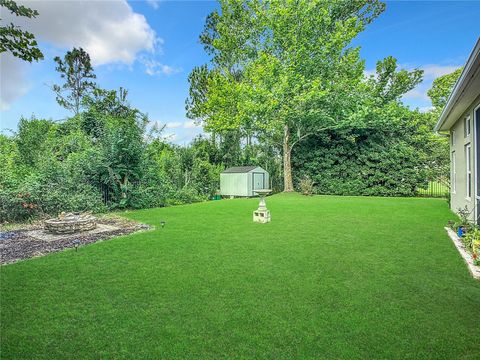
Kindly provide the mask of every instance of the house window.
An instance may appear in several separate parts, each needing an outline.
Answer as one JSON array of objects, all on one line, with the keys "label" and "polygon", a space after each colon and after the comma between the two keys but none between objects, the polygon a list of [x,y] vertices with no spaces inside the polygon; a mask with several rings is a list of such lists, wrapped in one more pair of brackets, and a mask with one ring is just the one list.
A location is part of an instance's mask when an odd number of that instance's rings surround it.
[{"label": "house window", "polygon": [[466,198],[469,199],[471,198],[472,190],[472,184],[471,157],[471,146],[472,145],[468,144],[465,146],[465,150],[466,170]]},{"label": "house window", "polygon": [[456,160],[455,151],[452,152],[451,165],[451,187],[452,193],[456,193]]},{"label": "house window", "polygon": [[471,125],[470,118],[469,116],[464,119],[464,136],[467,137],[470,135],[471,131]]},{"label": "house window", "polygon": [[454,129],[451,133],[451,145],[452,147],[455,146],[455,131]]}]

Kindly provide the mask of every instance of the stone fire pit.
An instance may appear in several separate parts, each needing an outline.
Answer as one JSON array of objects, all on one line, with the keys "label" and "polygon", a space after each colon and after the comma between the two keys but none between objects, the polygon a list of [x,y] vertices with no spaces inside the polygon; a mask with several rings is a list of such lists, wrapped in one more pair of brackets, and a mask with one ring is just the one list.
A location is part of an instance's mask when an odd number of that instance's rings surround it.
[{"label": "stone fire pit", "polygon": [[91,230],[97,227],[97,218],[88,213],[66,213],[62,212],[57,218],[49,219],[44,222],[44,229],[49,232],[55,234],[69,234]]}]

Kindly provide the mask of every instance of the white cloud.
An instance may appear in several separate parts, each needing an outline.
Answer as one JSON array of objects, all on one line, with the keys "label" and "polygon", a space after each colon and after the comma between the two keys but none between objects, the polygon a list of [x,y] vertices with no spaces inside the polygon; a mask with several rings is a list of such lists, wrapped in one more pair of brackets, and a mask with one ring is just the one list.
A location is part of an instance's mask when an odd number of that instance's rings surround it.
[{"label": "white cloud", "polygon": [[26,72],[29,66],[28,63],[18,61],[18,60],[8,53],[2,53],[0,56],[0,71],[1,75],[0,84],[0,110],[7,110],[10,106],[10,104],[27,93],[30,87],[26,74]]},{"label": "white cloud", "polygon": [[187,129],[192,128],[197,128],[201,127],[201,125],[197,125],[194,120],[189,120],[184,122],[183,127]]},{"label": "white cloud", "polygon": [[[428,64],[420,66],[414,66],[411,64],[399,64],[399,69],[406,69],[410,71],[417,68],[423,70],[423,81],[413,89],[405,94],[402,98],[405,103],[414,107],[418,107],[420,111],[428,111],[432,108],[430,100],[426,92],[431,88],[433,81],[439,77],[451,73],[463,65],[450,65]],[[374,76],[376,72],[375,69],[368,69],[364,71],[365,77]]]},{"label": "white cloud", "polygon": [[166,128],[179,128],[184,124],[181,122],[167,122],[166,124]]},{"label": "white cloud", "polygon": [[178,144],[186,144],[193,140],[197,135],[204,134],[201,125],[197,125],[191,120],[180,119],[173,121],[168,122],[168,121],[157,120],[151,122],[152,126],[156,126],[157,129],[165,128],[164,132],[161,133],[161,137],[166,140]]},{"label": "white cloud", "polygon": [[424,78],[425,80],[429,79],[433,80],[436,78],[453,72],[463,65],[453,65],[455,66],[448,65],[446,66],[442,65],[428,64],[430,65],[425,65],[420,67],[424,72]]},{"label": "white cloud", "polygon": [[147,2],[152,8],[156,10],[157,9],[159,8],[160,4],[160,0],[147,0]]},{"label": "white cloud", "polygon": [[82,47],[90,54],[93,64],[97,66],[108,63],[117,62],[132,64],[138,53],[145,50],[154,52],[157,41],[156,33],[149,25],[145,17],[135,12],[125,0],[103,1],[92,1],[64,0],[62,1],[20,1],[20,3],[37,10],[40,14],[34,19],[27,19],[5,14],[6,21],[11,21],[20,25],[35,34],[38,40],[47,42],[61,48]]},{"label": "white cloud", "polygon": [[418,110],[423,113],[429,112],[430,111],[434,109],[434,107],[432,106],[422,106],[424,107],[419,107]]},{"label": "white cloud", "polygon": [[159,74],[169,75],[180,72],[181,70],[159,62],[153,59],[145,57],[141,59],[141,61],[145,66],[145,73],[152,76],[155,75],[161,75]]},{"label": "white cloud", "polygon": [[[427,94],[427,92],[432,86],[433,80],[439,77],[453,72],[463,65],[448,65],[428,64],[417,67],[413,66],[410,64],[399,64],[399,68],[411,71],[417,68],[423,71],[423,81],[413,89],[406,93],[403,98],[407,104],[412,105],[419,108],[420,111],[427,111],[431,108],[430,99]],[[375,75],[375,69],[364,70],[365,76]]]},{"label": "white cloud", "polygon": [[[7,12],[2,13],[2,20],[7,23],[12,22],[33,33],[42,46],[46,44],[63,52],[74,47],[82,47],[89,53],[94,67],[106,64],[124,64],[131,65],[138,57],[142,53],[158,54],[163,42],[156,34],[142,14],[135,13],[126,0],[94,1],[64,0],[60,1],[46,0],[48,1],[18,1],[18,3],[37,10],[39,14],[36,18],[32,19],[17,17]],[[21,59],[9,59],[2,55],[2,83],[1,106],[5,108],[28,91],[28,86],[25,82],[26,76],[25,72],[26,66]],[[168,66],[161,69],[165,72],[173,72]],[[7,88],[7,84],[15,84],[14,89]]]},{"label": "white cloud", "polygon": [[415,88],[409,91],[403,95],[404,100],[405,99],[414,99],[429,100],[429,98],[427,94],[427,92],[430,87],[431,86],[426,86],[422,83]]},{"label": "white cloud", "polygon": [[[430,99],[427,94],[427,92],[431,87],[434,80],[439,77],[447,74],[451,73],[462,66],[460,65],[444,65],[429,64],[418,67],[424,71],[423,77],[423,81],[416,87],[404,95],[402,99],[411,100],[421,101],[424,105],[419,107],[419,109],[430,109]],[[405,66],[408,70],[412,70],[414,68],[412,67]]]}]

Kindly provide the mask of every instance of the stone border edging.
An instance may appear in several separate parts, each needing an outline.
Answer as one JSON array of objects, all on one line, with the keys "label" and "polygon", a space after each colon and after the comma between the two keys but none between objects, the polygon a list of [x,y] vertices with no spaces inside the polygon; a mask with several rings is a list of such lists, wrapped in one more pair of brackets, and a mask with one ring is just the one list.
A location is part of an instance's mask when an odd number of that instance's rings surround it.
[{"label": "stone border edging", "polygon": [[473,259],[471,255],[465,248],[462,242],[455,232],[448,227],[443,228],[446,230],[448,235],[453,242],[458,251],[466,263],[471,274],[475,279],[480,280],[480,266],[474,265],[473,263]]}]

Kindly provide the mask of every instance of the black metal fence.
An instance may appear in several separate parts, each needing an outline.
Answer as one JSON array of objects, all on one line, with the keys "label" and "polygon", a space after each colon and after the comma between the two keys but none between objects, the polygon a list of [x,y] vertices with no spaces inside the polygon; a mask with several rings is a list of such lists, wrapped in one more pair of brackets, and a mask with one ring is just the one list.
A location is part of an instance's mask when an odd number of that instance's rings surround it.
[{"label": "black metal fence", "polygon": [[110,190],[107,184],[101,184],[99,187],[102,197],[102,202],[103,200],[104,205],[106,205],[111,202],[112,199]]},{"label": "black metal fence", "polygon": [[427,189],[418,189],[418,196],[423,197],[429,197],[440,198],[445,197],[445,198],[449,196],[449,185],[444,183],[445,182],[437,181],[429,181]]},{"label": "black metal fence", "polygon": [[[110,204],[115,201],[115,194],[114,192],[108,184],[101,183],[98,187],[99,190],[101,194],[104,205],[106,205]],[[140,181],[138,180],[134,180],[129,183],[129,185],[130,189],[134,189],[138,187],[140,185]]]}]

